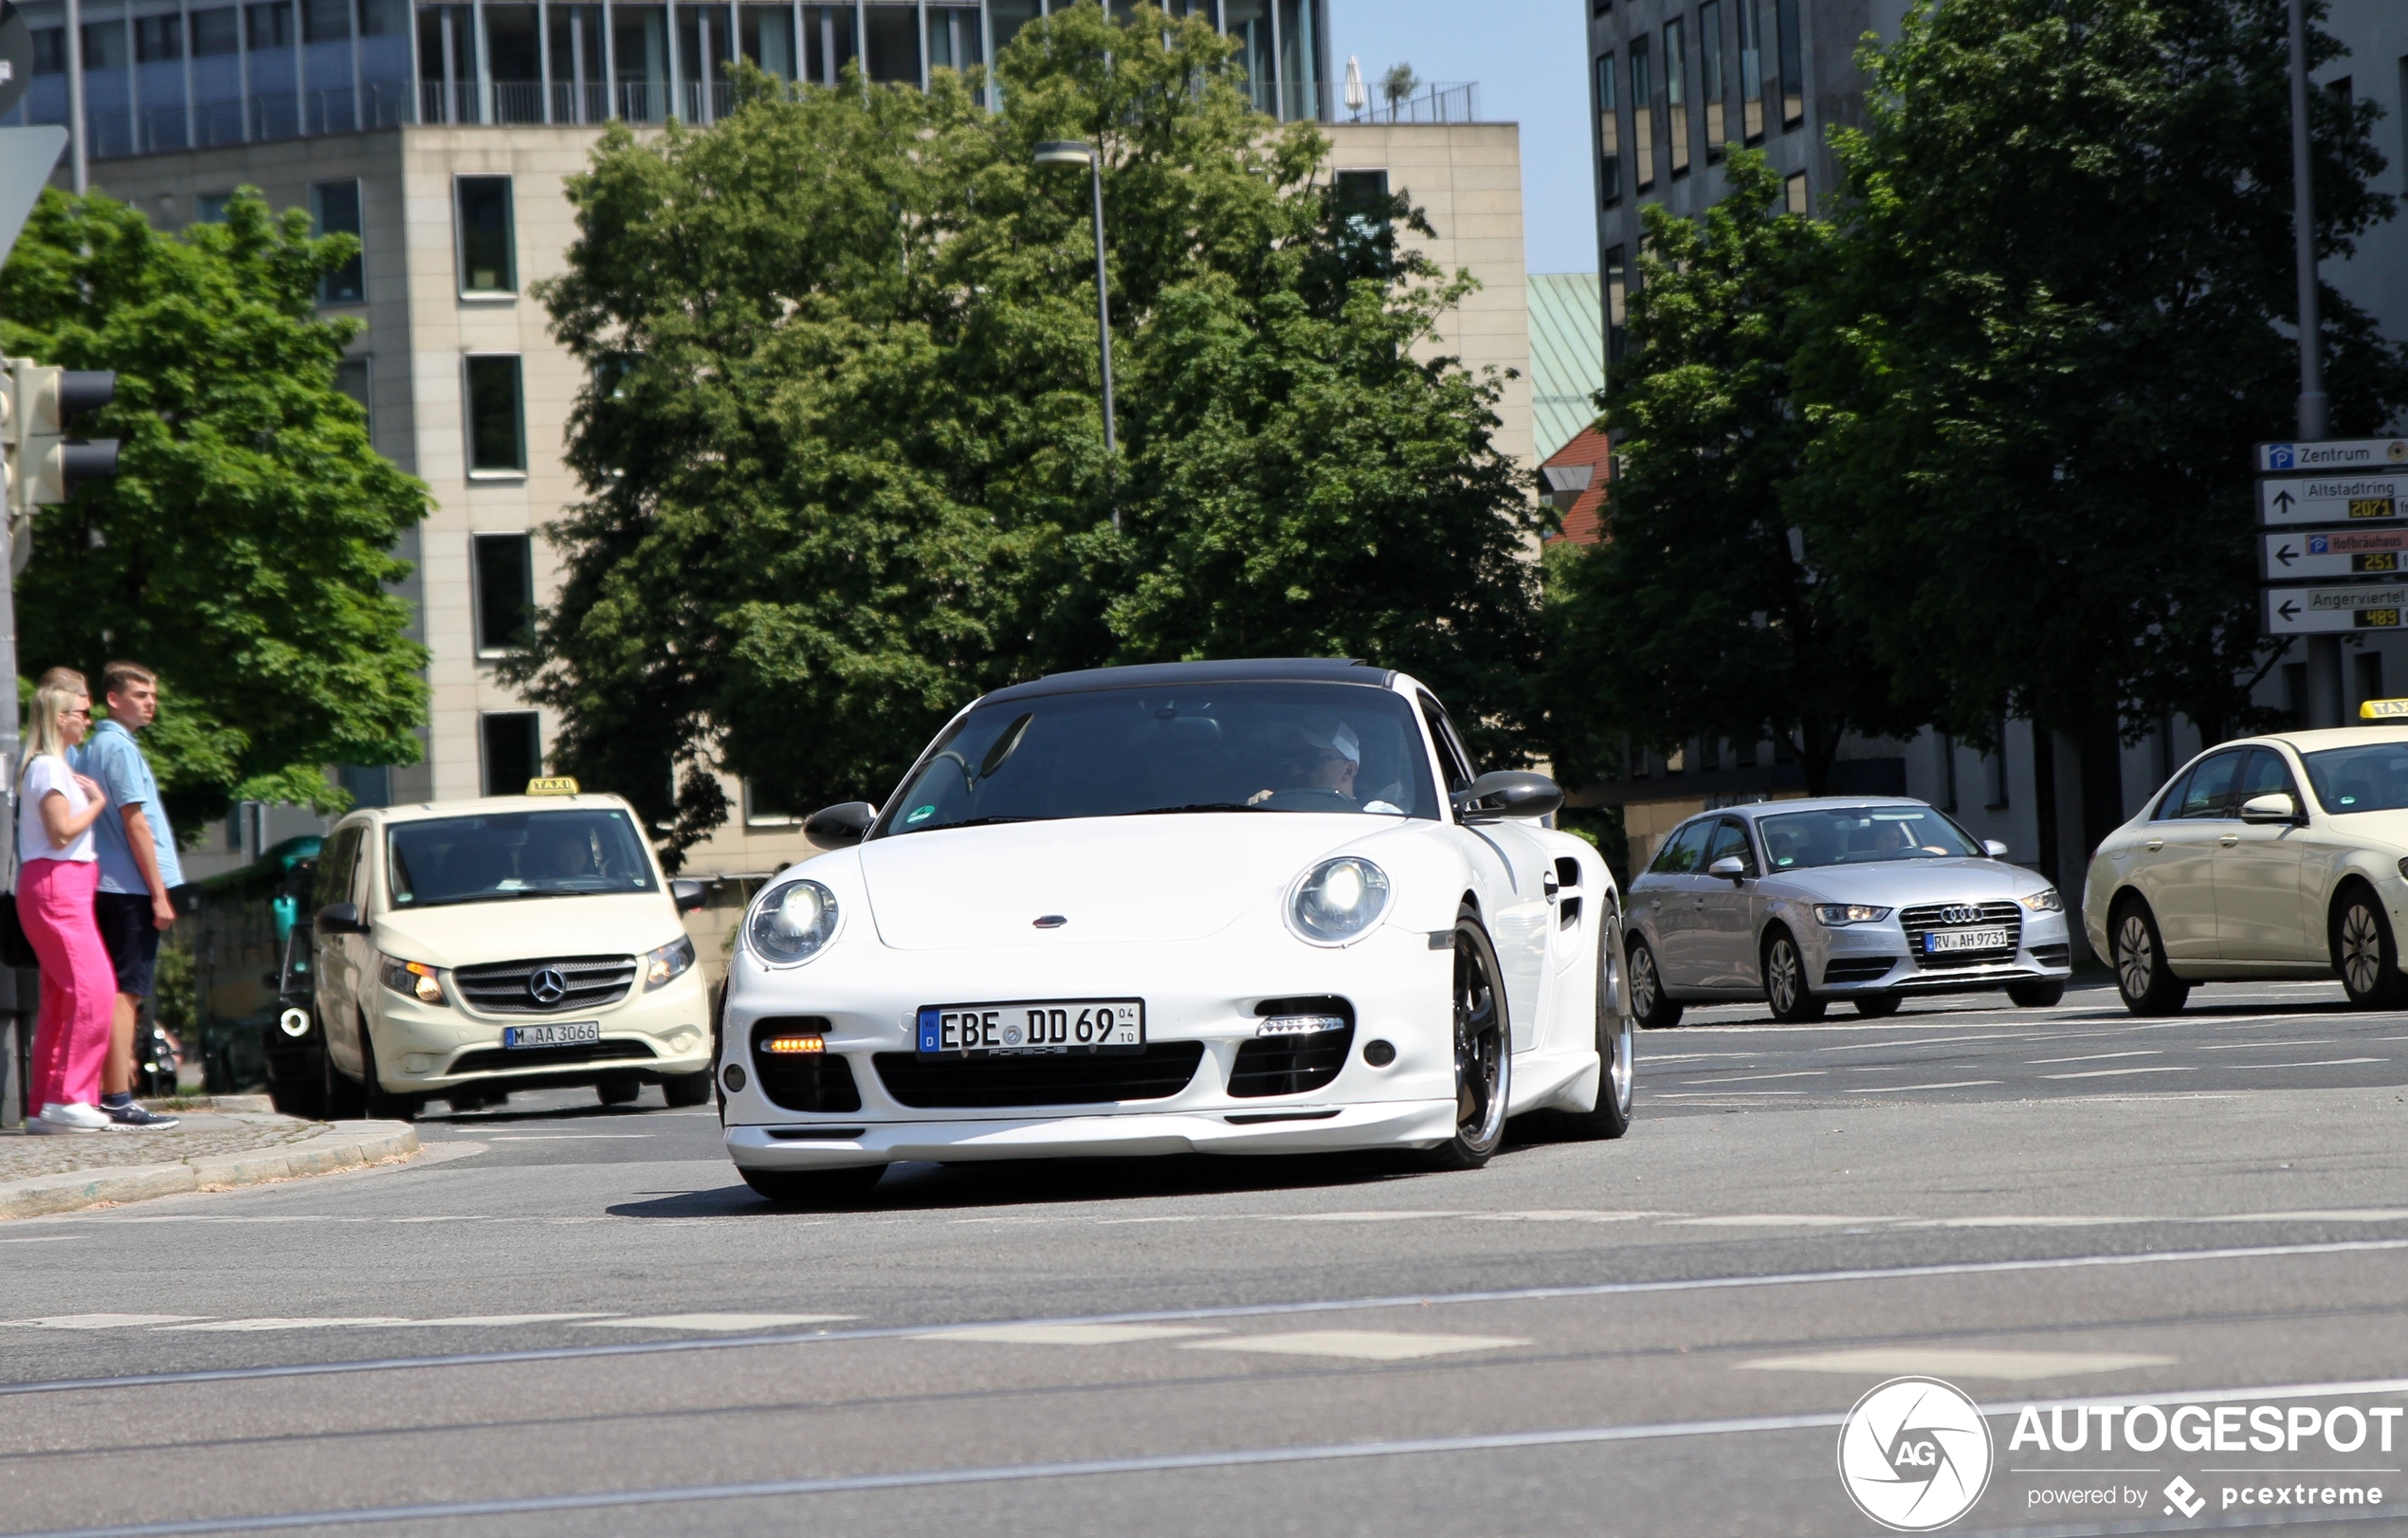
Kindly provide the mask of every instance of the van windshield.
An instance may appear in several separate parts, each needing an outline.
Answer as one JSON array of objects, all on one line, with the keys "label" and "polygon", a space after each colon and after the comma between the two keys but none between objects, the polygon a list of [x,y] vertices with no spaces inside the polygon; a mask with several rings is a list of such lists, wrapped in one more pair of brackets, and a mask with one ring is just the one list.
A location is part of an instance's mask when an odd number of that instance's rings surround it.
[{"label": "van windshield", "polygon": [[388,874],[392,902],[397,909],[520,899],[658,890],[649,860],[628,813],[621,808],[490,814],[397,823],[388,827]]}]

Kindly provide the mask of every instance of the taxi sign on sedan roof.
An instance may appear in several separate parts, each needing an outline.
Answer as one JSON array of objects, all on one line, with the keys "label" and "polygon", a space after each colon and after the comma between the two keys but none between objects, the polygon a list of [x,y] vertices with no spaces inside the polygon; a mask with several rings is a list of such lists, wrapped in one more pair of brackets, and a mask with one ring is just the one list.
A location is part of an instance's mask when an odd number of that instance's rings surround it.
[{"label": "taxi sign on sedan roof", "polygon": [[531,778],[527,783],[524,794],[531,796],[574,796],[579,794],[579,783],[575,778],[562,776]]},{"label": "taxi sign on sedan roof", "polygon": [[2359,712],[2362,720],[2408,719],[2408,699],[2385,699],[2381,700],[2369,700],[2362,703]]}]

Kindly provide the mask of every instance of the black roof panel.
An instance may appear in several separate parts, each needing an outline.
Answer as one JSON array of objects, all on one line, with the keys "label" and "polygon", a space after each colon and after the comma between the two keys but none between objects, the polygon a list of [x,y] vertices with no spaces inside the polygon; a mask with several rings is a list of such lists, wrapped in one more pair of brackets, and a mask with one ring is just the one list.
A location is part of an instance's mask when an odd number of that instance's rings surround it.
[{"label": "black roof panel", "polygon": [[1394,672],[1352,659],[1320,658],[1269,658],[1137,665],[1064,672],[994,691],[979,703],[997,703],[1110,688],[1138,687],[1177,687],[1236,682],[1319,682],[1388,687]]}]

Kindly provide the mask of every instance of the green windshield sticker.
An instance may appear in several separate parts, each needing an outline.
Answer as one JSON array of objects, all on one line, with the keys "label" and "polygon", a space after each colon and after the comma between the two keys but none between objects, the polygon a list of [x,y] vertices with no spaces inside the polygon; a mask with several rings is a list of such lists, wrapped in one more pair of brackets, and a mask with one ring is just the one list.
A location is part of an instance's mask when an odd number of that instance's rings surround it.
[{"label": "green windshield sticker", "polygon": [[905,820],[907,824],[916,824],[934,814],[936,810],[935,805],[926,805],[916,809],[908,815]]}]

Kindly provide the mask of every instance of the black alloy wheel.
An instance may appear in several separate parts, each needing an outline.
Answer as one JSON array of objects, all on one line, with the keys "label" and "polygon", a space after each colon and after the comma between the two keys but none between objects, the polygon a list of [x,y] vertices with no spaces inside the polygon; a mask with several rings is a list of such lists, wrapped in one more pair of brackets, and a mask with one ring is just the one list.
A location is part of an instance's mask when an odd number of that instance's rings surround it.
[{"label": "black alloy wheel", "polygon": [[1815,995],[1808,984],[1806,964],[1795,939],[1785,928],[1776,926],[1763,942],[1761,963],[1766,999],[1774,1019],[1782,1023],[1804,1023],[1822,1019],[1826,1012],[1827,1000]]},{"label": "black alloy wheel", "polygon": [[886,1171],[884,1163],[820,1170],[766,1170],[739,1168],[739,1173],[749,1188],[773,1203],[799,1208],[821,1209],[849,1205],[867,1198]]},{"label": "black alloy wheel", "polygon": [[1416,1162],[1426,1170],[1475,1170],[1486,1163],[1502,1142],[1509,1090],[1510,1040],[1502,974],[1491,944],[1476,918],[1468,913],[1459,916],[1453,941],[1451,1007],[1457,1113],[1454,1136],[1432,1148],[1419,1151]]},{"label": "black alloy wheel", "polygon": [[1596,1104],[1589,1112],[1569,1112],[1565,1119],[1573,1138],[1615,1139],[1627,1132],[1632,1120],[1634,1092],[1635,1019],[1629,996],[1619,915],[1609,911],[1609,919],[1599,942],[1596,1015],[1596,1044],[1600,1061]]},{"label": "black alloy wheel", "polygon": [[2128,898],[2115,909],[2111,922],[2111,959],[2120,994],[2131,1015],[2159,1017],[2179,1013],[2186,1001],[2191,986],[2174,975],[2167,963],[2162,938],[2147,905],[2138,897]]},{"label": "black alloy wheel", "polygon": [[2408,980],[2402,977],[2397,944],[2379,897],[2362,885],[2348,888],[2333,920],[2333,949],[2338,972],[2351,1005],[2365,1010],[2397,1009],[2408,1002]]},{"label": "black alloy wheel", "polygon": [[1664,989],[1659,967],[1646,941],[1633,935],[1628,943],[1628,974],[1632,1010],[1638,1025],[1645,1029],[1669,1029],[1678,1026],[1685,1007],[1668,997]]}]

